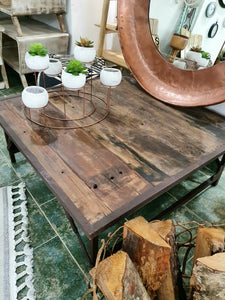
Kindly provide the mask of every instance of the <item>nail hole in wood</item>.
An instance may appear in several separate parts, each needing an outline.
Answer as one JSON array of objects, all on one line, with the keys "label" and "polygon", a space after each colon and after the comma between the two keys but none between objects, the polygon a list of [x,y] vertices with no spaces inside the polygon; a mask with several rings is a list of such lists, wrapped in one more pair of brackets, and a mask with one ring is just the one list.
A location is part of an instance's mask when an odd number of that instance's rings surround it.
[{"label": "nail hole in wood", "polygon": [[121,171],[119,171],[119,174],[123,174],[123,172]]},{"label": "nail hole in wood", "polygon": [[110,176],[112,177],[109,179],[113,180],[114,178],[114,176]]},{"label": "nail hole in wood", "polygon": [[98,187],[97,183],[96,185],[95,183],[93,186],[94,189],[97,189]]}]

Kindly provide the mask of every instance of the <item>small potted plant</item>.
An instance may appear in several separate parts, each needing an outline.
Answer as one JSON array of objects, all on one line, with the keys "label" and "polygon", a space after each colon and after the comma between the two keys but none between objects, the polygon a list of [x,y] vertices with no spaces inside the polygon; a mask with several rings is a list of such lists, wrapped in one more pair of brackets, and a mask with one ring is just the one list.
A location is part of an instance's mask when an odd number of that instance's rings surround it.
[{"label": "small potted plant", "polygon": [[48,50],[40,43],[33,43],[35,44],[31,44],[28,51],[26,52],[25,57],[25,61],[28,67],[33,70],[38,71],[44,70],[48,68],[49,64],[49,59]]},{"label": "small potted plant", "polygon": [[88,39],[89,38],[84,38],[80,37],[80,41],[76,41],[75,43],[74,54],[75,59],[80,61],[84,63],[90,63],[93,61],[94,61],[96,55],[96,51],[94,47],[94,42]]},{"label": "small potted plant", "polygon": [[202,51],[200,47],[192,47],[188,52],[187,51],[186,58],[195,62],[199,62],[197,61],[202,57],[201,52]]},{"label": "small potted plant", "polygon": [[83,63],[77,60],[72,59],[72,60],[69,61],[66,66],[65,69],[62,70],[62,75],[61,80],[62,78],[62,83],[66,88],[73,89],[78,89],[82,88],[85,84],[86,80],[86,72],[87,74],[86,68]]}]

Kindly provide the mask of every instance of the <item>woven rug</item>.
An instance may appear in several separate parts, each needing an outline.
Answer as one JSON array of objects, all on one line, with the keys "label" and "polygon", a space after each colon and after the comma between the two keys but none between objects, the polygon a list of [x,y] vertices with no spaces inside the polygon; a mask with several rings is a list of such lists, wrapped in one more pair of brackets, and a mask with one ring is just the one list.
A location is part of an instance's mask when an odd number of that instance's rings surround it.
[{"label": "woven rug", "polygon": [[29,245],[29,240],[27,232],[27,228],[28,222],[26,205],[25,184],[21,183],[17,185],[0,188],[0,300],[35,299],[35,295],[33,285],[33,274],[32,270],[33,252]]}]

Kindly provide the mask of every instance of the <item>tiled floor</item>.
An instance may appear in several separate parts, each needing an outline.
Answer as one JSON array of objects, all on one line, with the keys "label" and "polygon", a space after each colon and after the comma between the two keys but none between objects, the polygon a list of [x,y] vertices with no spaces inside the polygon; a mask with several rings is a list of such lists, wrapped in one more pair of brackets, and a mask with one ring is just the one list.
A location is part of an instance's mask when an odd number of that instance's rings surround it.
[{"label": "tiled floor", "polygon": [[[17,182],[22,181],[26,182],[27,190],[29,221],[29,230],[31,245],[34,251],[34,283],[37,299],[42,299],[76,300],[81,298],[87,288],[89,267],[82,253],[76,237],[73,233],[62,209],[57,200],[45,185],[32,167],[20,153],[16,154],[16,158],[17,162],[13,164],[10,161],[2,129],[0,127],[0,186],[10,185]],[[168,218],[181,222],[196,221],[200,223],[208,222],[225,223],[225,171],[217,187],[212,187],[171,214]],[[163,195],[136,213],[135,215],[141,215],[149,219],[164,209],[167,205],[172,203],[210,175],[211,171],[209,167],[205,167],[203,170],[199,171],[190,178]],[[10,85],[10,90],[0,90],[0,96],[8,95],[16,92],[21,92],[22,89],[18,75],[8,69]]]}]

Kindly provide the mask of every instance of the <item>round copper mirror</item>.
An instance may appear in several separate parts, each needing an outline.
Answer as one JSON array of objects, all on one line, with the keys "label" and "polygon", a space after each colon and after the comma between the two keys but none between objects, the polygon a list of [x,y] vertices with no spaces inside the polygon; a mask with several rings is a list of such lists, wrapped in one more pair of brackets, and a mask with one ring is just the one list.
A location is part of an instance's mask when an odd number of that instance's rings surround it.
[{"label": "round copper mirror", "polygon": [[122,51],[127,64],[137,81],[142,87],[146,91],[158,99],[171,104],[181,106],[198,106],[215,104],[225,100],[225,64],[224,62],[202,70],[183,70],[177,68],[163,58],[156,48],[151,35],[149,23],[149,8],[151,0],[120,0],[118,3],[118,27]]}]

